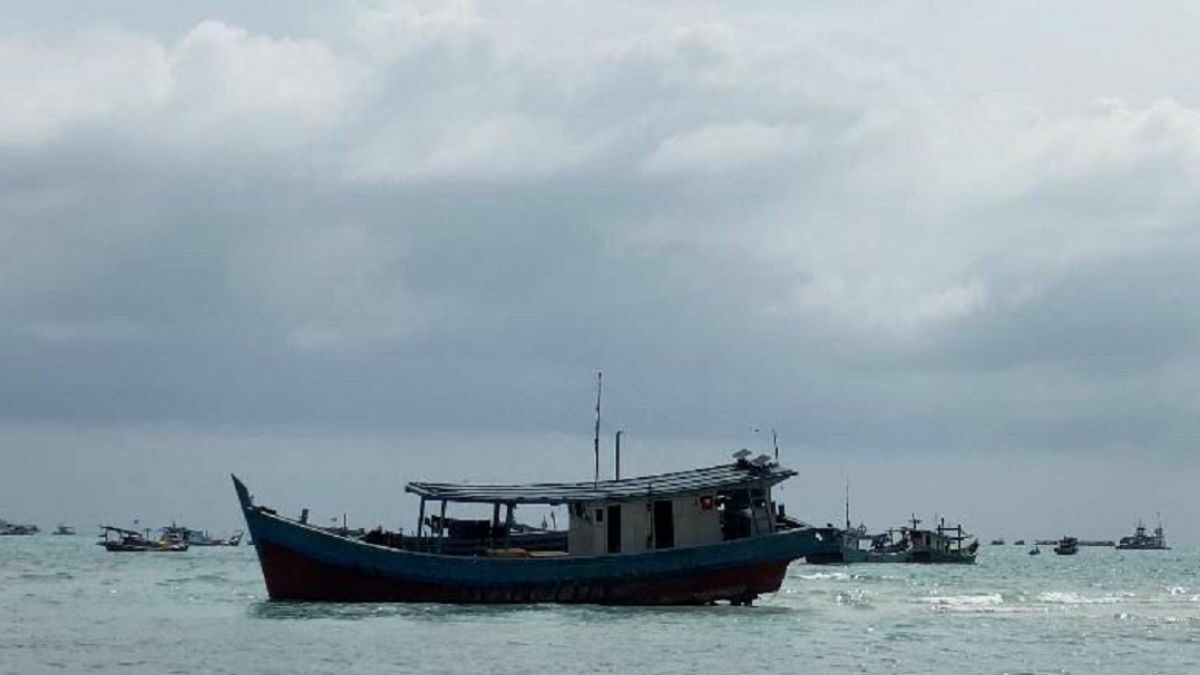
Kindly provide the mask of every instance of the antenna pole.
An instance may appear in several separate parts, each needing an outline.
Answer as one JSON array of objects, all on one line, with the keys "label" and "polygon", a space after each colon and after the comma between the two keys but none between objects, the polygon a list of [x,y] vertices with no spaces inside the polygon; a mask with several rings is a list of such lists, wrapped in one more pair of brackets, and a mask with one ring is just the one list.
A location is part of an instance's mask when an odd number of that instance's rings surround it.
[{"label": "antenna pole", "polygon": [[774,460],[778,465],[779,459],[779,453],[778,438],[776,430],[772,427],[772,436],[774,451]]},{"label": "antenna pole", "polygon": [[618,430],[615,435],[615,479],[619,481],[621,476],[620,471],[621,447],[621,438],[624,432],[623,430]]},{"label": "antenna pole", "polygon": [[845,519],[847,532],[851,529],[850,508],[850,490],[849,481],[847,478],[845,489]]},{"label": "antenna pole", "polygon": [[599,440],[601,421],[602,371],[597,371],[597,394],[595,410],[596,414],[594,434],[594,483],[598,483],[600,466],[599,453]]}]

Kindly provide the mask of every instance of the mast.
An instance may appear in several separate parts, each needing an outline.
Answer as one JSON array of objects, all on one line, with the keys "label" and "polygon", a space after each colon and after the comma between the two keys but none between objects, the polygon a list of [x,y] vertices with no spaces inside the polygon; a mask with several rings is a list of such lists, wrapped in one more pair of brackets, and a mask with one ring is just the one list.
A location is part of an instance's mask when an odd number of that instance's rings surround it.
[{"label": "mast", "polygon": [[601,421],[602,371],[597,371],[597,393],[595,410],[596,414],[594,433],[594,483],[598,483],[600,466],[600,458],[599,441]]},{"label": "mast", "polygon": [[845,522],[847,531],[851,530],[850,507],[850,491],[849,480],[847,479],[845,487]]},{"label": "mast", "polygon": [[771,429],[772,435],[773,444],[774,452],[774,459],[777,465],[779,460],[779,453],[778,438],[776,430],[773,428]]}]

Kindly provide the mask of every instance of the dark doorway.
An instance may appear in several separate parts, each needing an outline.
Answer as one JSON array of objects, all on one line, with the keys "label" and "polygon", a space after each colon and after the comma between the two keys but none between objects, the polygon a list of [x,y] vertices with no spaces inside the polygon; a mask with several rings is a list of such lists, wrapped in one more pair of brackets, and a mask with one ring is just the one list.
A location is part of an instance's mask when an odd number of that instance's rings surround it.
[{"label": "dark doorway", "polygon": [[607,553],[619,553],[621,550],[621,509],[620,505],[607,506]]},{"label": "dark doorway", "polygon": [[654,521],[655,549],[661,549],[674,548],[673,502],[668,500],[654,502]]}]

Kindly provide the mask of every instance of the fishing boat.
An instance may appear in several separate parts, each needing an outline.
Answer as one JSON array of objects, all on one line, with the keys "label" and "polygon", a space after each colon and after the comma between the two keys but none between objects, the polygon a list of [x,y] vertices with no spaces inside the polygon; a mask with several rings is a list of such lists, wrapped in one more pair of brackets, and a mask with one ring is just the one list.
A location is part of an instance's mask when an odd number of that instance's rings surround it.
[{"label": "fishing boat", "polygon": [[215,547],[219,546],[230,547],[239,546],[244,533],[239,531],[227,538],[215,538],[209,535],[208,531],[192,529],[174,523],[161,529],[162,539],[167,541],[182,542],[194,547]]},{"label": "fishing boat", "polygon": [[[527,603],[542,602],[647,605],[690,605],[715,603],[750,604],[758,595],[778,591],[789,563],[810,553],[837,546],[816,529],[779,518],[771,488],[796,474],[763,455],[751,461],[741,452],[733,463],[643,477],[584,482],[513,485],[409,482],[404,489],[421,500],[415,536],[373,531],[362,539],[341,536],[256,503],[244,483],[234,475],[233,482],[262,569],[269,597],[274,600],[368,602]],[[522,546],[525,536],[514,528],[516,508],[529,505],[566,506],[569,523],[566,532],[552,533],[559,545],[551,549]],[[491,505],[492,519],[454,532],[445,513],[449,504]],[[428,504],[439,504],[438,516],[425,517]],[[547,532],[533,534],[545,544]]]},{"label": "fishing boat", "polygon": [[911,519],[912,527],[907,534],[909,539],[908,562],[923,563],[951,563],[970,564],[974,563],[979,546],[979,542],[966,533],[961,524],[947,526],[944,518],[940,519],[935,529],[918,529],[920,521],[915,516]]},{"label": "fishing boat", "polygon": [[1040,555],[1041,551],[1039,547],[1035,545],[1032,549],[1029,550],[1028,554],[1032,556]]},{"label": "fishing boat", "polygon": [[1023,539],[1018,539],[1013,542],[1013,545],[1022,546],[1026,545],[1025,544],[1025,540]]},{"label": "fishing boat", "polygon": [[62,524],[59,524],[52,534],[60,536],[72,536],[77,533],[73,527]]},{"label": "fishing boat", "polygon": [[821,531],[823,539],[831,539],[837,542],[837,546],[827,551],[815,551],[804,557],[807,564],[846,564],[860,562],[865,562],[871,543],[877,535],[868,535],[865,523],[855,527],[851,524],[850,507],[850,484],[847,480],[845,491],[845,515],[844,528],[839,529],[830,522]]},{"label": "fishing boat", "polygon": [[1075,555],[1078,551],[1079,542],[1077,538],[1068,536],[1065,536],[1055,545],[1054,550],[1057,555]]},{"label": "fishing boat", "polygon": [[1160,522],[1152,535],[1148,534],[1143,523],[1139,520],[1133,535],[1122,537],[1115,548],[1122,550],[1170,550],[1166,543],[1164,531]]},{"label": "fishing boat", "polygon": [[1005,545],[1006,541],[1002,538],[997,538],[990,541],[990,545]]},{"label": "fishing boat", "polygon": [[0,518],[0,536],[27,536],[36,534],[40,531],[38,526],[30,524],[22,524],[10,523]]},{"label": "fishing boat", "polygon": [[146,534],[132,530],[105,525],[101,527],[101,540],[96,543],[111,552],[183,552],[188,550],[188,543],[162,539],[154,540],[149,538],[147,529]]},{"label": "fishing boat", "polygon": [[888,530],[880,534],[868,535],[864,527],[838,531],[840,548],[834,553],[821,552],[805,557],[810,564],[857,563],[971,564],[975,562],[980,542],[964,532],[961,525],[948,526],[942,518],[936,528],[930,529],[920,527],[921,519],[912,516],[909,526]]}]

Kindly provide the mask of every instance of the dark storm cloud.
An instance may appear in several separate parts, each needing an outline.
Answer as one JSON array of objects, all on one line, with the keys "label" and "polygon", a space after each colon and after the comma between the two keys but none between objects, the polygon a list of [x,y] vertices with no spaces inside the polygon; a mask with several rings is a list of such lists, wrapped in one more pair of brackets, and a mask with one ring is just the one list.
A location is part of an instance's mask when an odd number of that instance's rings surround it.
[{"label": "dark storm cloud", "polygon": [[[573,430],[587,414],[592,371],[612,372],[614,413],[646,433],[720,435],[766,420],[800,432],[812,447],[956,450],[964,446],[1078,452],[1102,443],[1184,452],[1197,397],[1176,369],[1194,364],[1197,312],[1186,295],[1198,254],[1192,234],[1200,127],[1192,102],[1165,92],[1124,102],[1123,76],[1073,101],[1030,105],[987,65],[987,40],[949,67],[910,53],[886,27],[908,21],[885,13],[882,28],[860,25],[853,13],[620,8],[626,23],[572,21],[572,10],[531,6],[513,14],[468,5],[373,4],[306,11],[272,27],[269,14],[234,8],[212,20],[190,10],[134,20],[25,14],[0,41],[7,90],[0,104],[0,311],[0,401],[10,422],[173,422],[241,426],[306,424],[341,429]],[[979,98],[978,88],[963,72],[993,77],[998,98]],[[1048,66],[1046,80],[1068,78]]]}]

